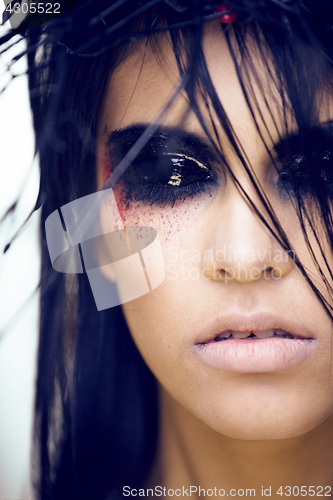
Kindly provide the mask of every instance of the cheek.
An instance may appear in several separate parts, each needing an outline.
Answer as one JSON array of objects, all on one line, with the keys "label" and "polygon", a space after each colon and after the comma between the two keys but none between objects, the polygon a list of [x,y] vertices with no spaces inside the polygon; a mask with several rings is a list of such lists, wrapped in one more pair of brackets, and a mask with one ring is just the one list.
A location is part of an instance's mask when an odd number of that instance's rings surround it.
[{"label": "cheek", "polygon": [[178,235],[181,233],[188,233],[198,224],[198,213],[204,201],[198,197],[184,201],[179,199],[172,207],[169,205],[163,207],[156,205],[150,206],[148,202],[128,200],[126,188],[120,183],[113,188],[113,190],[120,217],[124,226],[145,226],[152,227],[157,230],[162,243],[167,244]]},{"label": "cheek", "polygon": [[[116,212],[110,203],[109,210],[109,217],[113,220],[114,227],[129,226],[145,226],[152,227],[158,231],[161,239],[166,243],[182,230],[186,230],[195,215],[196,210],[199,204],[199,198],[184,201],[178,200],[173,207],[169,206],[162,207],[158,206],[150,206],[148,202],[132,201],[128,196],[128,191],[124,183],[120,181],[113,188],[113,193],[118,207]],[[103,185],[110,178],[110,173],[117,166],[117,162],[112,162],[112,151],[103,142],[98,157],[98,168],[100,180]]]}]

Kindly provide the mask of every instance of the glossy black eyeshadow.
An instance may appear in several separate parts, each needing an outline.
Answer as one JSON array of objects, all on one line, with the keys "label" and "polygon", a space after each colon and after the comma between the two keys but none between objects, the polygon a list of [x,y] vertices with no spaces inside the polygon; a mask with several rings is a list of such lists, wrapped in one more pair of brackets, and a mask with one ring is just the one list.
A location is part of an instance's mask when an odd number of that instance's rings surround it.
[{"label": "glossy black eyeshadow", "polygon": [[281,140],[274,148],[277,155],[277,163],[279,174],[278,183],[278,188],[282,194],[290,196],[300,196],[333,197],[333,124],[330,122],[320,126],[314,127],[300,134],[294,134]]},{"label": "glossy black eyeshadow", "polygon": [[[217,174],[211,167],[213,163],[217,166],[218,160],[203,141],[195,136],[171,129],[164,129],[153,136],[126,171],[122,178],[122,184],[126,187],[126,198],[138,201],[142,201],[150,205],[157,203],[163,206],[170,203],[174,205],[177,200],[185,201],[186,198],[199,195],[217,182]],[[137,125],[119,131],[113,132],[110,137],[109,145],[112,149],[113,163],[118,163],[126,154],[143,132],[145,127]]]},{"label": "glossy black eyeshadow", "polygon": [[[169,187],[175,187],[188,185],[200,181],[204,181],[212,179],[213,175],[210,169],[193,158],[183,154],[170,154],[163,154],[158,157],[152,156],[144,161],[137,160],[135,163],[135,173],[136,178],[143,183]],[[136,167],[137,162],[140,164]]]},{"label": "glossy black eyeshadow", "polygon": [[[173,205],[176,201],[199,195],[217,183],[217,171],[221,170],[221,159],[211,152],[206,143],[199,138],[180,129],[162,127],[149,141],[124,174],[122,180],[126,190],[126,198],[142,202],[152,205],[156,203],[164,206],[169,203]],[[277,157],[278,178],[277,187],[282,198],[288,199],[292,196],[333,196],[333,121],[311,128],[304,132],[292,134],[284,138],[274,147]],[[111,133],[108,144],[112,150],[112,164],[118,164],[144,132],[148,125],[137,124]]]}]

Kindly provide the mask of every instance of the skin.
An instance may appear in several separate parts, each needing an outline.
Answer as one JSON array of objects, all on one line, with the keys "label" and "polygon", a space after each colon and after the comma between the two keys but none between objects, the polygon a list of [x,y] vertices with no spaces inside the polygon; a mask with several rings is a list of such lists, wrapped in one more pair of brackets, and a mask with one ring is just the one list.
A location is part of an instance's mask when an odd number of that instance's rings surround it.
[{"label": "skin", "polygon": [[[285,255],[281,261],[274,257],[284,254],[282,249],[246,203],[228,174],[220,174],[220,184],[209,193],[163,208],[157,205],[148,206],[141,202],[124,202],[120,183],[114,190],[124,225],[145,225],[157,228],[162,247],[166,271],[165,281],[150,293],[122,306],[132,335],[143,357],[159,382],[161,407],[161,429],[157,460],[149,485],[159,484],[173,489],[197,484],[204,488],[255,488],[259,497],[262,488],[272,487],[272,498],[282,498],[275,493],[281,485],[332,485],[333,455],[333,401],[331,363],[331,321],[292,260]],[[293,320],[314,334],[316,347],[308,358],[284,370],[261,373],[231,373],[208,366],[194,355],[193,346],[201,328],[221,311],[273,311]],[[177,67],[167,38],[161,38],[160,43],[163,53],[163,68],[150,47],[143,43],[115,71],[110,81],[100,116],[98,159],[99,184],[104,183],[106,133],[136,123],[150,123],[164,107],[178,80]],[[212,79],[234,129],[285,231],[302,262],[314,278],[322,293],[326,293],[309,253],[292,203],[281,200],[273,186],[274,169],[245,102],[229,52],[218,22],[206,26],[204,41],[204,52]],[[162,123],[168,126],[181,126],[207,140],[194,114],[190,113],[184,118],[187,107],[186,97],[180,96]],[[227,142],[220,124],[216,122],[229,164],[246,192],[265,215],[253,187],[238,158]],[[278,141],[278,133],[257,89],[255,90],[273,139]],[[237,250],[231,256],[226,255],[221,263],[214,256],[224,246]],[[270,90],[266,71],[257,63],[263,82],[267,82],[267,95],[273,100],[274,89]],[[213,258],[203,261],[194,257],[213,249]],[[281,279],[264,274],[265,267],[276,270]],[[328,105],[321,119],[326,121],[332,114]],[[313,236],[308,228],[310,240],[321,262]],[[232,270],[236,272],[230,280],[220,279]],[[273,110],[277,121],[279,100]],[[104,218],[101,223],[107,228],[108,221]],[[270,145],[269,136],[264,133],[265,139]]]}]

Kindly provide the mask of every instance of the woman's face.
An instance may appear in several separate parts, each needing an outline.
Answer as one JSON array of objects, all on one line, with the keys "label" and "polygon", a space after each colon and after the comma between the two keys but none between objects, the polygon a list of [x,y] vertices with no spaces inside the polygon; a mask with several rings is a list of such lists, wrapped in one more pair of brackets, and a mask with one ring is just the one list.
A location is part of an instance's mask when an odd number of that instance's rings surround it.
[{"label": "woman's face", "polygon": [[[239,439],[272,439],[292,437],[313,429],[333,413],[333,402],[331,363],[331,321],[294,262],[292,253],[287,254],[251,209],[209,143],[207,137],[193,112],[188,112],[186,96],[178,97],[163,121],[163,127],[113,190],[124,226],[151,226],[157,230],[162,247],[166,275],[162,284],[146,295],[123,305],[123,310],[133,337],[145,361],[174,402],[218,432]],[[110,81],[100,119],[98,162],[99,184],[105,179],[105,170],[116,165],[121,158],[123,149],[141,135],[140,125],[151,123],[166,104],[179,79],[176,62],[168,38],[160,39],[160,50],[156,52],[144,42],[118,66]],[[243,149],[294,250],[322,293],[326,292],[309,252],[288,189],[279,177],[256,127],[243,95],[219,22],[213,22],[206,26],[203,46],[208,68],[217,93]],[[279,112],[279,98],[269,86],[266,69],[257,61],[256,67],[274,115],[268,112],[261,94],[254,83],[254,88],[267,128],[257,116],[263,137],[274,155],[273,143],[279,143],[279,132],[283,134]],[[249,178],[213,113],[213,118],[227,161],[245,192],[253,200],[265,219],[269,219]],[[306,230],[321,265],[322,259],[309,226]],[[120,130],[115,141],[108,145],[109,133]],[[209,112],[201,100],[201,111],[209,124]],[[331,118],[329,111],[320,118],[325,122]],[[163,174],[157,170],[161,160],[164,167]]]}]

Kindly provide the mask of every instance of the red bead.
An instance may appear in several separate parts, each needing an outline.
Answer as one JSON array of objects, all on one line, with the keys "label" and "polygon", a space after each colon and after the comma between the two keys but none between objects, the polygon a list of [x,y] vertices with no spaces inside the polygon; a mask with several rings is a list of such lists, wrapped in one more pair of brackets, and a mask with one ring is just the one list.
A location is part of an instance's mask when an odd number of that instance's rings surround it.
[{"label": "red bead", "polygon": [[[220,21],[227,24],[230,23],[232,23],[237,17],[237,11],[236,13],[235,11],[230,13],[222,15],[223,16],[219,17]],[[221,13],[226,11],[233,10],[233,6],[232,8],[228,3],[224,2],[218,6],[216,10],[217,13]]]}]

